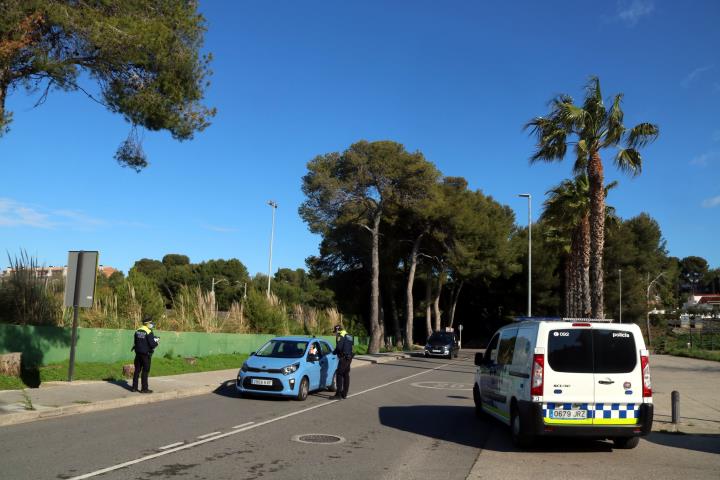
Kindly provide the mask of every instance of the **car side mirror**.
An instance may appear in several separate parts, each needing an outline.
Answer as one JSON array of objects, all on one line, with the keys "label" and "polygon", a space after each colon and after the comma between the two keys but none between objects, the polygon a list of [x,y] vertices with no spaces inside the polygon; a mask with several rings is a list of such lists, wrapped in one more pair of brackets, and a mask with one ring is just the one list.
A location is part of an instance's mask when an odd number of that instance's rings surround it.
[{"label": "car side mirror", "polygon": [[483,360],[484,354],[479,352],[477,352],[476,354],[475,352],[474,364],[477,366],[482,366],[483,364]]},{"label": "car side mirror", "polygon": [[316,362],[319,360],[319,356],[315,354],[308,354],[307,359],[310,362]]},{"label": "car side mirror", "polygon": [[254,351],[250,353],[249,356],[254,356],[256,352],[255,353]]}]

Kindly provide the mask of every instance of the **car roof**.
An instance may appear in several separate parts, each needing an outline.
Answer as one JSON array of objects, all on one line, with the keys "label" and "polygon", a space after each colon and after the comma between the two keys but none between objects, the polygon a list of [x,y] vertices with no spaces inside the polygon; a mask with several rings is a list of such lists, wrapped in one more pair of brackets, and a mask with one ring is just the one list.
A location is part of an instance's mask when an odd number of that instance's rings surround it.
[{"label": "car roof", "polygon": [[303,341],[307,342],[316,341],[323,341],[328,342],[325,340],[317,337],[311,336],[280,336],[272,339],[272,340],[289,341]]}]

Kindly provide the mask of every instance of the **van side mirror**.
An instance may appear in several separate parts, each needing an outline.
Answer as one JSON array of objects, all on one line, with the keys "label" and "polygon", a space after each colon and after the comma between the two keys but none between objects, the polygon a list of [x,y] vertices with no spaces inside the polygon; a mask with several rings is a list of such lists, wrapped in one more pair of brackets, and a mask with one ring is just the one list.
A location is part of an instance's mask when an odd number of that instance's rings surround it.
[{"label": "van side mirror", "polygon": [[476,354],[475,352],[475,357],[474,364],[477,366],[482,366],[483,364],[484,354],[479,352],[477,352]]}]

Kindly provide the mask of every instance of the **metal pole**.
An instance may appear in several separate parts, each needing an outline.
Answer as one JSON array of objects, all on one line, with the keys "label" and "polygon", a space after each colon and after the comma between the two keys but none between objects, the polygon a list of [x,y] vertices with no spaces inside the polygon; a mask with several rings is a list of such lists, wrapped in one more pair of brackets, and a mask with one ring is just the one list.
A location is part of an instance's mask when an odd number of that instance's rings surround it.
[{"label": "metal pole", "polygon": [[273,242],[274,238],[275,218],[275,211],[277,208],[277,203],[272,200],[267,202],[270,207],[271,205],[272,213],[272,223],[270,243],[269,254],[268,276],[267,291],[266,296],[268,297],[270,296],[271,274]]},{"label": "metal pole", "polygon": [[76,348],[78,322],[78,318],[81,277],[83,251],[78,252],[75,274],[75,283],[73,299],[73,320],[71,338],[70,354],[68,376],[68,382],[72,382],[74,373],[75,352]]},{"label": "metal pole", "polygon": [[619,323],[622,323],[622,270],[620,269],[618,270],[619,274]]},{"label": "metal pole", "polygon": [[680,418],[680,395],[678,391],[671,391],[671,406],[672,422],[676,427],[679,422]]}]

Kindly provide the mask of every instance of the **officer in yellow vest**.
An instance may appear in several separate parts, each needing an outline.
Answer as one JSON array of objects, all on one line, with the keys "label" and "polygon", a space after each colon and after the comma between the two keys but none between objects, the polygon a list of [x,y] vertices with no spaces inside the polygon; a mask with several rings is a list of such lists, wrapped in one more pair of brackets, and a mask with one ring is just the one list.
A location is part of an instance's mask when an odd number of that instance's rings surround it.
[{"label": "officer in yellow vest", "polygon": [[135,351],[134,370],[132,389],[133,393],[138,391],[138,378],[141,377],[141,384],[142,388],[139,393],[153,393],[148,387],[148,376],[151,365],[151,359],[154,349],[159,345],[159,337],[156,337],[153,332],[154,324],[150,316],[144,318],[142,326],[134,333],[134,345],[132,349]]}]

